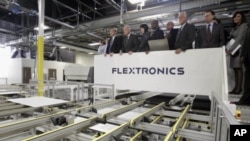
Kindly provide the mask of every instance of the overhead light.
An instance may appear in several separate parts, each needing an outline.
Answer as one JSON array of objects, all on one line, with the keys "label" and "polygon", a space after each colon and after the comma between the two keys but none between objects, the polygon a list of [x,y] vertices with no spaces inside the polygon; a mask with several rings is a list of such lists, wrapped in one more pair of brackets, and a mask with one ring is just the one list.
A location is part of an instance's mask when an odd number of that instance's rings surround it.
[{"label": "overhead light", "polygon": [[[43,27],[44,31],[45,30],[49,29],[49,26],[45,25]],[[39,27],[36,27],[33,29],[38,31],[39,29]]]},{"label": "overhead light", "polygon": [[61,45],[60,49],[66,49],[68,47],[62,46]]},{"label": "overhead light", "polygon": [[92,46],[96,46],[100,44],[99,42],[93,42],[95,43],[90,43],[87,45]]},{"label": "overhead light", "polygon": [[136,4],[145,2],[145,0],[127,0],[132,4]]},{"label": "overhead light", "polygon": [[94,53],[93,52],[89,52],[88,54],[93,55]]}]

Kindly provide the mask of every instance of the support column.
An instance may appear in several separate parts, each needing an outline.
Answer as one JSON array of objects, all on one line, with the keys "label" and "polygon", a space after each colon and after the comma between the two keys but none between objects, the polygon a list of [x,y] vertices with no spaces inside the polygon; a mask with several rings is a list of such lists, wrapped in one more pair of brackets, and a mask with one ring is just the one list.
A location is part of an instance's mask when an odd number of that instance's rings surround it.
[{"label": "support column", "polygon": [[45,4],[45,0],[38,0],[38,5],[39,15],[38,13],[39,18],[39,22],[38,24],[39,28],[37,46],[37,55],[38,61],[37,65],[38,81],[38,95],[40,96],[44,96],[44,70],[43,72],[44,66],[44,16]]}]

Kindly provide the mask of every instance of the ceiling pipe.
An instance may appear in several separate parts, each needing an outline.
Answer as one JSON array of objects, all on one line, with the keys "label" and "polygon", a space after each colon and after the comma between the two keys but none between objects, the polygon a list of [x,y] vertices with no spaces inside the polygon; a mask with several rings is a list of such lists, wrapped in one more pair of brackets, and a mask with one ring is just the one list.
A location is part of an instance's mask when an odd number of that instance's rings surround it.
[{"label": "ceiling pipe", "polygon": [[93,37],[97,37],[96,38],[104,40],[104,38],[95,34],[91,32],[87,31],[86,33],[91,36]]},{"label": "ceiling pipe", "polygon": [[67,27],[71,29],[75,29],[75,26],[70,25],[68,24],[55,19],[45,16],[45,19],[53,22],[61,25]]},{"label": "ceiling pipe", "polygon": [[118,11],[120,12],[120,9],[122,7],[113,0],[105,0],[105,1]]},{"label": "ceiling pipe", "polygon": [[87,18],[89,19],[93,19],[92,18],[80,12],[79,12],[75,9],[63,3],[56,0],[54,0],[52,1],[62,6],[71,10],[72,11],[82,15]]},{"label": "ceiling pipe", "polygon": [[124,0],[121,0],[120,13],[120,24],[123,24],[123,18],[122,15],[123,17],[124,5]]},{"label": "ceiling pipe", "polygon": [[9,30],[1,28],[0,27],[0,32],[5,32],[5,33],[17,35],[16,32]]}]

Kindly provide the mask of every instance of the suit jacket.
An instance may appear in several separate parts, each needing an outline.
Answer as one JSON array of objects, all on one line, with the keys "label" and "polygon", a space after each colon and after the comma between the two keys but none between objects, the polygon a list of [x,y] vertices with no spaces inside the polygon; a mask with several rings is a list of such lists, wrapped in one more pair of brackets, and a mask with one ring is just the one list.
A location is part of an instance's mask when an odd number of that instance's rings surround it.
[{"label": "suit jacket", "polygon": [[[109,40],[107,45],[106,52],[107,54],[112,53],[119,53],[122,47],[122,36],[119,35],[115,36],[112,46],[111,43],[112,38]],[[110,49],[111,47],[111,51],[110,53]]]},{"label": "suit jacket", "polygon": [[152,34],[151,32],[150,39],[151,40],[164,39],[164,35],[163,31],[159,28],[157,28]]},{"label": "suit jacket", "polygon": [[234,50],[239,44],[242,44],[245,38],[247,29],[248,27],[247,28],[247,23],[242,23],[239,27],[238,25],[235,29],[234,28],[230,34],[231,38],[233,38],[235,41],[233,45],[231,46],[230,50]]},{"label": "suit jacket", "polygon": [[202,27],[198,32],[197,35],[196,43],[195,44],[196,48],[205,48],[222,47],[224,44],[225,46],[225,41],[224,30],[223,26],[220,24],[216,24],[214,23],[213,25],[211,37],[210,42],[207,41],[206,32],[207,34],[207,26]]},{"label": "suit jacket", "polygon": [[180,49],[184,51],[187,49],[192,49],[192,44],[195,39],[195,29],[194,25],[186,23],[182,29],[182,31],[180,28],[177,34],[175,45],[175,49]]},{"label": "suit jacket", "polygon": [[168,36],[166,37],[168,41],[169,47],[170,50],[174,50],[176,39],[178,31],[178,29],[171,29]]},{"label": "suit jacket", "polygon": [[128,51],[136,52],[138,50],[139,42],[139,41],[136,35],[130,34],[129,38],[126,36],[123,37],[123,41],[122,52],[125,53],[130,52]]},{"label": "suit jacket", "polygon": [[250,69],[250,46],[249,48],[250,42],[250,24],[249,22],[248,27],[245,37],[243,44],[242,43],[241,55],[244,59],[244,63],[247,69]]},{"label": "suit jacket", "polygon": [[137,51],[139,52],[148,51],[150,50],[149,43],[148,45],[148,41],[150,37],[150,33],[149,32],[145,32],[147,33],[144,33],[141,37],[139,46]]}]

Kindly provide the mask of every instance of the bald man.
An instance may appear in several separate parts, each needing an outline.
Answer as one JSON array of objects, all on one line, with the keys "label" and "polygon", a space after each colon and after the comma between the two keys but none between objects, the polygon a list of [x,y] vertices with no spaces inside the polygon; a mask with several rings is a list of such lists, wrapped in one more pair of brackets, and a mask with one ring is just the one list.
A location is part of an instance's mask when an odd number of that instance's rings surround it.
[{"label": "bald man", "polygon": [[166,25],[166,30],[167,28],[166,33],[166,37],[164,38],[167,38],[169,46],[170,51],[171,50],[174,50],[175,43],[177,34],[178,33],[178,29],[174,29],[174,23],[171,21],[169,21]]},{"label": "bald man", "polygon": [[185,12],[180,12],[179,15],[179,23],[181,26],[179,30],[176,38],[175,47],[175,53],[178,54],[187,50],[188,49],[192,49],[192,44],[195,39],[195,29],[194,25],[187,23],[187,13]]}]

